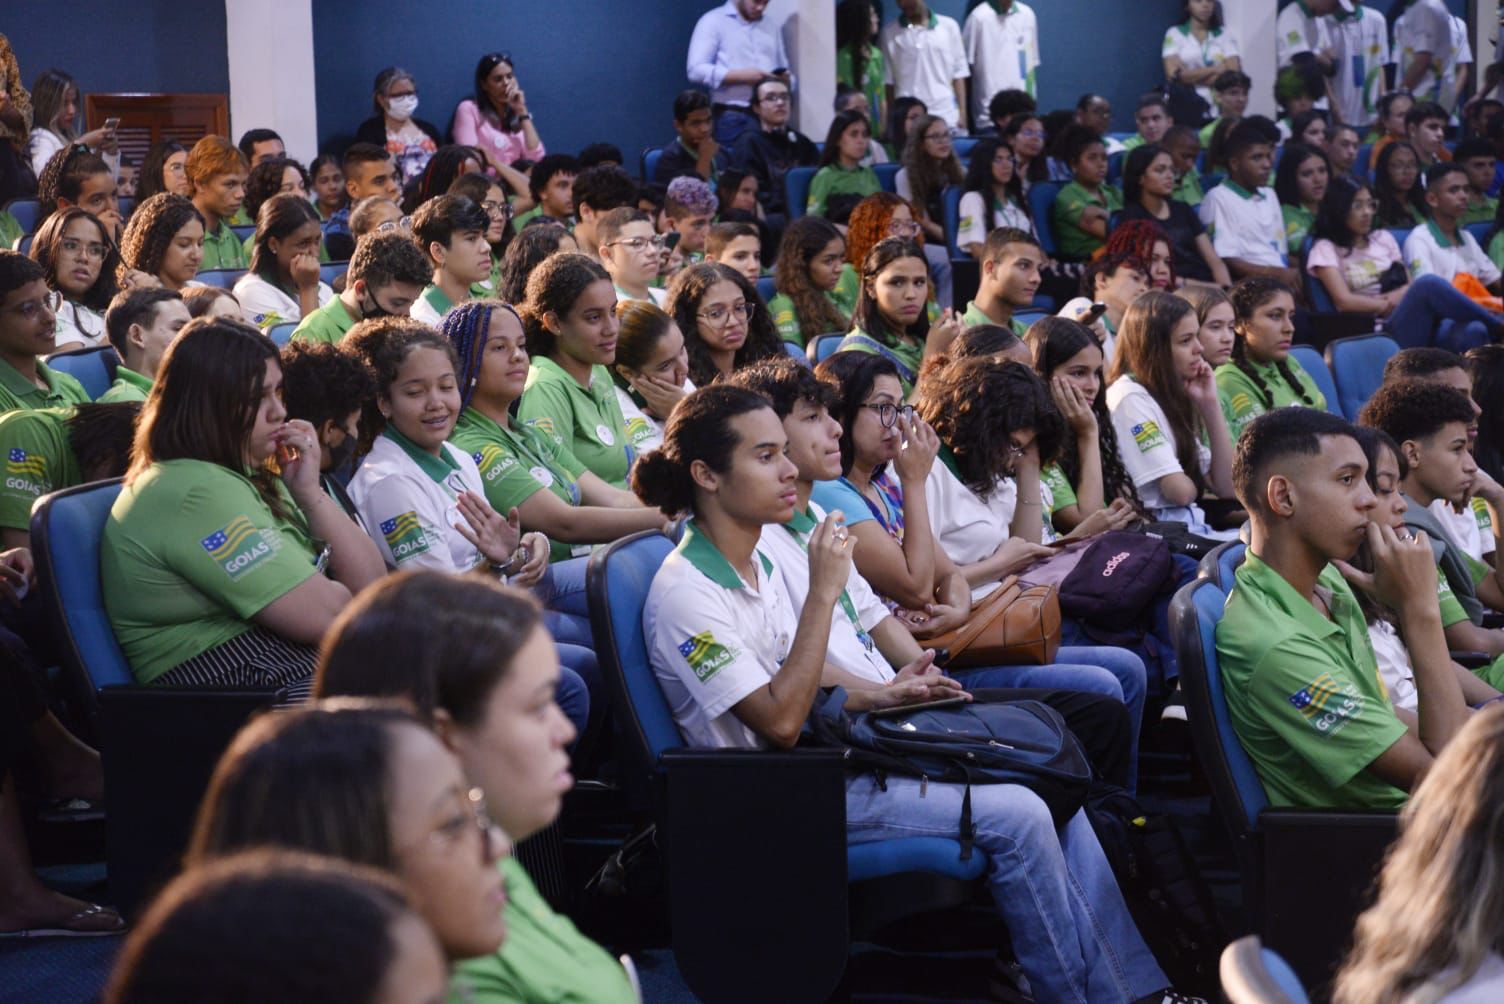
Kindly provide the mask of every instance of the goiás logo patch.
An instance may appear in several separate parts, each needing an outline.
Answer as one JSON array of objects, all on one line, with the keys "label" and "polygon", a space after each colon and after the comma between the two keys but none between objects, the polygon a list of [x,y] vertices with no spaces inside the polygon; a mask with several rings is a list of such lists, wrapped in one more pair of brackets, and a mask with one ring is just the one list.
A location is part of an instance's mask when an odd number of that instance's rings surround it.
[{"label": "goi\u00e1s logo patch", "polygon": [[256,528],[247,516],[240,514],[220,529],[201,540],[201,546],[232,580],[237,580],[252,571],[279,552],[282,546],[281,535],[274,529]]},{"label": "goi\u00e1s logo patch", "polygon": [[410,510],[380,523],[380,529],[396,563],[400,565],[405,560],[418,556],[429,549],[430,543],[422,525],[414,511]]},{"label": "goi\u00e1s logo patch", "polygon": [[677,647],[700,682],[705,683],[719,671],[735,659],[736,653],[717,642],[712,633],[708,629],[694,635]]}]

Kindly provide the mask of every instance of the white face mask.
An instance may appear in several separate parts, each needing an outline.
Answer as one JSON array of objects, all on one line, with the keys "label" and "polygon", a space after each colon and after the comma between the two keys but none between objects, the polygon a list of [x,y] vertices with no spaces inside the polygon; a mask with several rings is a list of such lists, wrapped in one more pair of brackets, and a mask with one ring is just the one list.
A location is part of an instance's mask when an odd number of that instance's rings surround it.
[{"label": "white face mask", "polygon": [[404,121],[410,118],[417,109],[419,100],[416,95],[404,95],[388,100],[387,107],[388,113],[395,119]]}]

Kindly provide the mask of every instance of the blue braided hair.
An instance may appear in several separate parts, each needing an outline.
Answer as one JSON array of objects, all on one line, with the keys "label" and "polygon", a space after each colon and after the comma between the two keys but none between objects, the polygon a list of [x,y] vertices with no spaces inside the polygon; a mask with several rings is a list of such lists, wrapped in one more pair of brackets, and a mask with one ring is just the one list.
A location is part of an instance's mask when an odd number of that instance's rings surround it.
[{"label": "blue braided hair", "polygon": [[441,331],[454,347],[458,360],[457,376],[461,386],[461,400],[462,410],[469,407],[478,386],[483,355],[489,334],[489,327],[495,310],[500,309],[511,313],[522,324],[521,319],[514,307],[498,299],[477,299],[467,301],[453,308],[442,320]]}]

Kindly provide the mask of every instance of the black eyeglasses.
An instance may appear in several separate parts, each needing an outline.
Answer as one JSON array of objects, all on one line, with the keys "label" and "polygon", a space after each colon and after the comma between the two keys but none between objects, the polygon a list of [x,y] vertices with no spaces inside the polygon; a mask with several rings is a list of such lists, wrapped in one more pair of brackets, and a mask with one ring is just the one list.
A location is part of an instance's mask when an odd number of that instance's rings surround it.
[{"label": "black eyeglasses", "polygon": [[896,405],[888,402],[873,404],[863,404],[862,408],[874,409],[883,428],[892,428],[896,423],[898,417],[901,413],[907,421],[913,422],[915,410],[911,404]]}]

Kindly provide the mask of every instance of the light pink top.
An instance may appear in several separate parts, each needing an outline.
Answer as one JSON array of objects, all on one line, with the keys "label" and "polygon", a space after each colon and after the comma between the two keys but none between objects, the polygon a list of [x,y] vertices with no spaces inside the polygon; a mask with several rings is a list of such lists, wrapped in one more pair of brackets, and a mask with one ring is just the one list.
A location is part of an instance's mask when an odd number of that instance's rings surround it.
[{"label": "light pink top", "polygon": [[500,162],[509,165],[518,159],[525,158],[535,161],[545,155],[546,151],[541,139],[536,147],[526,147],[523,130],[508,132],[480,112],[474,100],[466,99],[459,104],[455,113],[453,132],[455,142],[461,145],[478,147],[492,152]]}]

